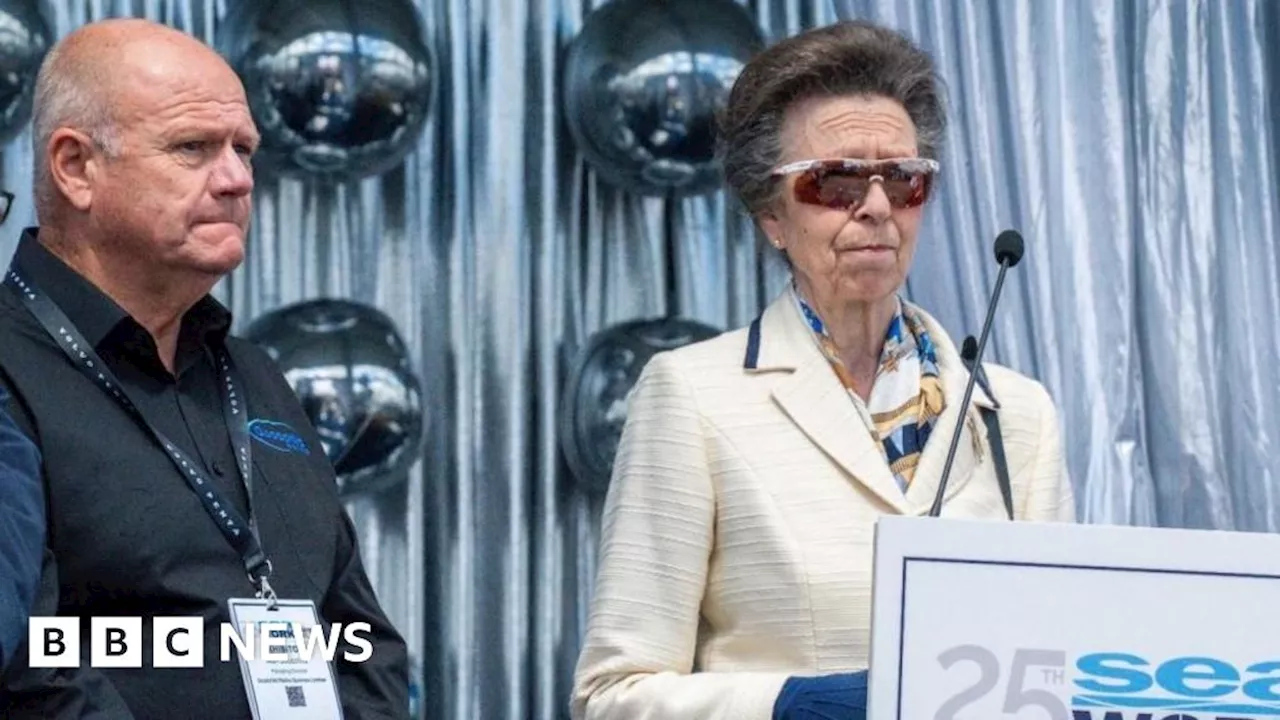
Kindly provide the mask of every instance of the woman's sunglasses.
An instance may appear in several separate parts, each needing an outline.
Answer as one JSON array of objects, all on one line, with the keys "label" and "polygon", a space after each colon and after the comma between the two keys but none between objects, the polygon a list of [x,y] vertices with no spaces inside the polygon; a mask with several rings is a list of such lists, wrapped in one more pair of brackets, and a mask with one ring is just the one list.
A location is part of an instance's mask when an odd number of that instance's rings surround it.
[{"label": "woman's sunglasses", "polygon": [[893,207],[899,209],[918,207],[926,202],[930,194],[934,176],[939,170],[939,164],[935,161],[923,158],[896,158],[875,160],[847,159],[810,160],[787,164],[774,170],[772,175],[778,177],[796,174],[793,189],[795,199],[800,203],[834,209],[846,210],[861,205],[874,182],[879,182]]}]

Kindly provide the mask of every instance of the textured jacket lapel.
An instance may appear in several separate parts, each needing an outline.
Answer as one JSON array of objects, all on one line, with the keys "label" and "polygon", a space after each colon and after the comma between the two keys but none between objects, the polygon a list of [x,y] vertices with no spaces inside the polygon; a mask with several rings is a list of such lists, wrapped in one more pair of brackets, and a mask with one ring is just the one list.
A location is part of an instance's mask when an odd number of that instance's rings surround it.
[{"label": "textured jacket lapel", "polygon": [[772,390],[773,397],[783,411],[809,439],[849,475],[899,513],[908,513],[912,511],[875,443],[843,387],[814,342],[789,293],[782,293],[749,330],[748,350],[744,365],[749,373],[790,372],[775,381]]}]

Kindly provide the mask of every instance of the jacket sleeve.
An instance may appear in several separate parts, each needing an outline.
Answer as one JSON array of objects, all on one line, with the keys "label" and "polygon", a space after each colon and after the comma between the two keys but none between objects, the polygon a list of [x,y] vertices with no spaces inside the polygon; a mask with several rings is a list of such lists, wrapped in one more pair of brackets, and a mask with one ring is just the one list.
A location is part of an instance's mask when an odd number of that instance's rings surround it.
[{"label": "jacket sleeve", "polygon": [[[27,645],[25,641],[19,648],[18,654],[6,669],[0,687],[0,716],[8,720],[133,720],[133,715],[111,682],[98,670],[83,665],[78,668],[32,668],[26,661]],[[38,616],[52,616],[58,613],[59,588],[57,568],[52,551],[45,549],[43,553],[43,570],[39,589],[32,614]]]},{"label": "jacket sleeve", "polygon": [[[78,668],[31,668],[27,660],[25,620],[21,640],[11,656],[7,656],[0,675],[0,716],[8,720],[132,720],[132,714],[114,687],[99,670],[82,666]],[[57,562],[54,554],[48,547],[43,468],[36,444],[41,525],[38,536],[25,536],[36,543],[34,554],[37,559],[33,584],[30,589],[29,616],[54,616],[59,613],[60,587]],[[12,395],[6,392],[6,379],[0,375],[0,414],[29,438],[36,438],[30,418]],[[0,492],[0,506],[4,505],[3,492]],[[10,537],[0,532],[0,538]]]},{"label": "jacket sleeve", "polygon": [[571,709],[574,720],[768,720],[786,677],[783,673],[694,672],[694,659],[709,560],[714,545],[716,502],[700,416],[691,387],[684,381],[669,354],[652,357],[633,390],[602,518],[600,560],[589,621],[574,680]]},{"label": "jacket sleeve", "polygon": [[1040,397],[1040,412],[1039,435],[1030,468],[1032,475],[1027,486],[1024,514],[1025,518],[1032,521],[1074,523],[1077,519],[1073,487],[1063,452],[1063,430],[1059,420],[1059,413],[1055,404],[1045,388],[1037,384]]},{"label": "jacket sleeve", "polygon": [[45,518],[40,456],[36,447],[26,435],[21,432],[5,408],[7,393],[0,387],[0,668],[4,668],[15,655],[18,647],[25,640],[30,612],[39,586],[45,537]]}]

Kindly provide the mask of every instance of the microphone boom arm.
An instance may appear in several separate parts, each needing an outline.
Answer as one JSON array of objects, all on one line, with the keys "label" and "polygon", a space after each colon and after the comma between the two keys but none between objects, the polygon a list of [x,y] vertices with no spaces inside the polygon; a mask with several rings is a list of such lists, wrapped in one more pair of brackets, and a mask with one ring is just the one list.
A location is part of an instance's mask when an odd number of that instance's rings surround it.
[{"label": "microphone boom arm", "polygon": [[950,446],[934,501],[929,513],[930,518],[940,516],[950,471],[955,458],[975,383],[980,370],[985,347],[994,318],[995,311],[1007,271],[1012,265],[1008,256],[1000,259],[1000,266],[992,296],[987,309],[987,313],[978,342],[977,351],[962,400],[961,411],[957,419],[957,426],[952,435]]}]

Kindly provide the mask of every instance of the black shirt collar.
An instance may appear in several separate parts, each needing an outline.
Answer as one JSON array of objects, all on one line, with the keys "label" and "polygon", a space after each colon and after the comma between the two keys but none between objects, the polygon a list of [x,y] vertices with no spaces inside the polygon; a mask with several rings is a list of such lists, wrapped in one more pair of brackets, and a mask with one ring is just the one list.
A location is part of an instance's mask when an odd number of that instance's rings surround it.
[{"label": "black shirt collar", "polygon": [[[15,263],[20,264],[29,278],[58,306],[84,337],[98,350],[102,350],[109,339],[122,339],[129,343],[146,332],[129,314],[107,295],[52,253],[37,240],[37,228],[27,228],[23,232],[14,256]],[[232,324],[231,312],[213,297],[206,295],[185,314],[180,335],[179,353],[193,339],[200,348],[224,341]]]}]

